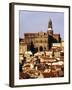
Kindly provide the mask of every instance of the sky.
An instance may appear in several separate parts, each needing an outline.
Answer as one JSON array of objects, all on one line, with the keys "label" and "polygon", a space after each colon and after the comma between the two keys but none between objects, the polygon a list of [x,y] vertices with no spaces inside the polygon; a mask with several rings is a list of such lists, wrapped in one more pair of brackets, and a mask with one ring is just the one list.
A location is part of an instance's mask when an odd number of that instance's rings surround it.
[{"label": "sky", "polygon": [[43,31],[43,32],[47,32],[48,28],[48,23],[50,19],[52,20],[53,30],[54,33],[56,34],[60,34],[62,39],[64,39],[64,13],[62,12],[52,12],[38,11],[27,11],[21,10],[19,13],[19,21],[20,19],[19,24],[19,28],[20,28],[19,32],[19,36],[20,38],[24,38],[24,33],[28,33],[31,32],[29,33],[34,32],[32,33]]}]

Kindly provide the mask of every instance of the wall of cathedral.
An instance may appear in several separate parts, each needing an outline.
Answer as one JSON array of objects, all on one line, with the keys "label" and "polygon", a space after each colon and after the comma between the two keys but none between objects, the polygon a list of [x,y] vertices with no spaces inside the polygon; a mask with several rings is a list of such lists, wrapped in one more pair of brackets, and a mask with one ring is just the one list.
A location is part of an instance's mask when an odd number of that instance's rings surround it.
[{"label": "wall of cathedral", "polygon": [[52,22],[50,18],[48,25],[48,29],[47,32],[41,32],[43,31],[36,33],[24,33],[24,36],[25,42],[28,46],[29,47],[32,41],[33,42],[35,49],[36,47],[39,51],[41,47],[43,50],[48,50],[51,44],[54,43],[59,43],[60,41],[60,34],[54,34],[53,31]]},{"label": "wall of cathedral", "polygon": [[[38,33],[26,33],[26,34],[24,34],[25,42],[27,45],[30,45],[32,41],[33,42],[35,48],[38,48],[39,51],[41,46],[43,48],[43,50],[48,50],[48,35],[51,35],[53,41],[55,43],[55,42],[59,42],[60,34],[53,34],[53,31],[51,31],[51,34],[50,31],[46,33],[46,32],[38,32]],[[28,46],[28,47],[30,47]]]}]

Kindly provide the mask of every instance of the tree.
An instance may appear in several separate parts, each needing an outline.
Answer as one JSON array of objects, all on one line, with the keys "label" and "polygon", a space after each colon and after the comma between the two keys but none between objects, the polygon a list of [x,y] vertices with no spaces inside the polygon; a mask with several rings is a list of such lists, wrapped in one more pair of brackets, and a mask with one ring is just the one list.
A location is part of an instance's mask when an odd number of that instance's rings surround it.
[{"label": "tree", "polygon": [[32,41],[31,40],[30,49],[31,51],[34,56],[35,50],[34,45]]},{"label": "tree", "polygon": [[53,39],[51,35],[48,35],[48,45],[49,51],[51,49],[53,41]]},{"label": "tree", "polygon": [[41,45],[40,47],[40,51],[43,51],[43,47]]}]

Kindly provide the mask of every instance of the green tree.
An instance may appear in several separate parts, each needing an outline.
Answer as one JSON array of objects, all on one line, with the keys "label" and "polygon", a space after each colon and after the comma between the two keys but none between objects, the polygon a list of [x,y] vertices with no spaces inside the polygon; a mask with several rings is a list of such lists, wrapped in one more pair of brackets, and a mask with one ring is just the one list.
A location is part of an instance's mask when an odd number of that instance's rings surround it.
[{"label": "green tree", "polygon": [[33,42],[31,40],[30,49],[31,51],[34,56],[35,50],[35,48]]}]

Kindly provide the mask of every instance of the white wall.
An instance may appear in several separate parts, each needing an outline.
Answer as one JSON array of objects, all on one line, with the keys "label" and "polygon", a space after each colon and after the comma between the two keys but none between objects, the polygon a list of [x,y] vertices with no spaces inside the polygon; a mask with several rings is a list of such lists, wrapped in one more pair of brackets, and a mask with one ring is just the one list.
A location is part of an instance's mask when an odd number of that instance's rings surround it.
[{"label": "white wall", "polygon": [[[42,4],[40,3],[45,4],[52,4],[59,5],[57,4],[62,5],[71,5],[71,9],[72,9],[72,0],[0,0],[0,90],[2,89],[7,90],[12,89],[8,86],[9,76],[9,2],[24,2],[28,3],[26,2],[30,3],[28,2],[33,3],[31,2],[35,3],[39,3]],[[69,85],[57,85],[53,86],[55,85],[51,86],[45,86],[41,87],[43,86],[35,87],[27,87],[23,88],[25,87],[21,88],[13,88],[17,90],[19,89],[22,90],[24,89],[29,90],[34,90],[35,88],[35,90],[39,89],[42,90],[40,89],[47,90],[49,89],[50,90],[54,89],[53,90],[61,89],[65,90],[63,89],[67,90],[71,90],[72,88],[72,83]],[[72,61],[71,63],[71,69],[72,67]],[[72,11],[71,10],[71,15],[72,15]],[[71,22],[72,24],[72,19]],[[72,75],[72,72],[71,73]]]}]

